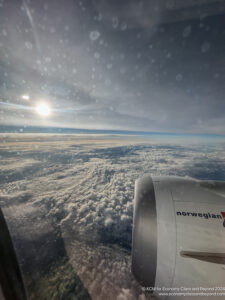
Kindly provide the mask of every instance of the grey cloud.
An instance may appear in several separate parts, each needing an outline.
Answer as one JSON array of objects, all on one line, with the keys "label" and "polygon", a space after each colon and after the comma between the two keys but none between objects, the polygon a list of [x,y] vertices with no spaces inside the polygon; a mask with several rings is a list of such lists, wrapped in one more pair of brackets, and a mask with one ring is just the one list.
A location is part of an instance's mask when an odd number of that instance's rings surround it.
[{"label": "grey cloud", "polygon": [[[48,100],[55,109],[64,107],[69,109],[42,121],[34,113],[16,108],[12,113],[1,105],[2,115],[0,124],[9,124],[96,128],[111,128],[202,133],[224,133],[224,119],[223,112],[225,108],[223,83],[224,79],[223,61],[225,46],[223,35],[223,15],[213,16],[205,2],[205,16],[195,15],[193,8],[185,2],[165,5],[165,1],[123,1],[92,1],[75,2],[68,0],[63,2],[59,1],[27,1],[28,15],[26,8],[17,1],[11,0],[3,3],[0,11],[1,29],[0,43],[2,52],[1,61],[2,70],[0,92],[4,102],[21,103],[20,93],[30,93],[34,102],[41,98]],[[182,22],[175,23],[180,9]],[[222,5],[220,13],[215,7],[213,11],[217,14],[224,12]],[[185,17],[183,8],[187,9],[189,18]],[[93,31],[96,36],[92,37]]]}]

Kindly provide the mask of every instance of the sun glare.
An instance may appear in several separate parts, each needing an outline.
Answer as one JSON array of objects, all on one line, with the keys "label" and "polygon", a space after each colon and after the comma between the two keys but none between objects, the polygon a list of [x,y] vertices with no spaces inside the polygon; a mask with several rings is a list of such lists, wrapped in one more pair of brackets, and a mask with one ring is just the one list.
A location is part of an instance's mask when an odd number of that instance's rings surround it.
[{"label": "sun glare", "polygon": [[24,100],[30,100],[30,96],[28,94],[24,94],[20,96],[22,97],[21,98]]},{"label": "sun glare", "polygon": [[44,103],[41,103],[37,104],[36,109],[37,113],[42,116],[46,117],[47,116],[50,114],[50,108],[48,104],[43,102]]}]

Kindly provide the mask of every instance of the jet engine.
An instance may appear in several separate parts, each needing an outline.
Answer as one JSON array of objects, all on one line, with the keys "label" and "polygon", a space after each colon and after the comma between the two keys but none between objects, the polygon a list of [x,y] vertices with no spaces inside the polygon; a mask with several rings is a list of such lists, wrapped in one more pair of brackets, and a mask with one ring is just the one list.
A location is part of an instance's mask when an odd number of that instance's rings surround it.
[{"label": "jet engine", "polygon": [[178,295],[183,296],[187,299],[193,299],[194,295],[211,297],[215,298],[216,293],[225,293],[225,187],[225,182],[213,181],[201,181],[188,178],[176,177],[153,177],[146,175],[135,183],[134,213],[132,245],[132,270],[135,277],[145,291],[151,292],[161,299],[179,299]]}]

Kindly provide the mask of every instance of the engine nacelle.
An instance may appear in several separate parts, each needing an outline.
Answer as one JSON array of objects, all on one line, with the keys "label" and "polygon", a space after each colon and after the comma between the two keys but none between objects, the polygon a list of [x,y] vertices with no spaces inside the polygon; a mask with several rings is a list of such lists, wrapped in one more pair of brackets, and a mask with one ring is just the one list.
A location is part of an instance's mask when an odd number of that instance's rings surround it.
[{"label": "engine nacelle", "polygon": [[[136,181],[135,188],[134,213],[132,250],[132,270],[135,277],[140,284],[144,287],[148,287],[148,291],[152,291],[162,299],[172,299],[175,292],[181,293],[182,291],[186,293],[186,299],[194,299],[189,293],[202,293],[221,292],[225,293],[225,224],[224,220],[225,216],[225,182],[201,181],[187,178],[171,177],[153,177],[147,175]],[[160,292],[172,292],[169,296],[163,296]],[[178,299],[176,295],[174,299]]]}]

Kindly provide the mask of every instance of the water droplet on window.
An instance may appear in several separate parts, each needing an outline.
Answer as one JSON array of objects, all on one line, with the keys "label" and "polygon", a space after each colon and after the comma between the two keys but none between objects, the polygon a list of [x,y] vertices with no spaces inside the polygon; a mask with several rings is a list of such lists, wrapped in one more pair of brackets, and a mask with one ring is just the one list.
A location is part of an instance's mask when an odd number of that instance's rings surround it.
[{"label": "water droplet on window", "polygon": [[182,74],[177,74],[176,77],[177,82],[178,81],[182,81],[183,77]]},{"label": "water droplet on window", "polygon": [[2,31],[2,35],[5,36],[7,36],[7,32],[4,28]]},{"label": "water droplet on window", "polygon": [[123,22],[120,27],[121,29],[121,30],[125,31],[127,28],[127,24],[124,22]]},{"label": "water droplet on window", "polygon": [[110,63],[107,64],[107,69],[111,69],[112,68],[112,64]]},{"label": "water droplet on window", "polygon": [[210,48],[210,43],[208,42],[204,42],[201,47],[201,49],[202,53],[206,53]]},{"label": "water droplet on window", "polygon": [[99,59],[100,58],[100,54],[97,52],[94,53],[94,58]]},{"label": "water droplet on window", "polygon": [[182,34],[184,38],[188,37],[191,33],[191,25],[189,25],[185,27],[183,31],[183,34]]},{"label": "water droplet on window", "polygon": [[96,41],[100,36],[100,32],[96,30],[92,31],[91,31],[89,35],[89,36],[92,41]]},{"label": "water droplet on window", "polygon": [[31,42],[27,41],[25,43],[26,48],[30,50],[32,50],[33,46],[33,44]]},{"label": "water droplet on window", "polygon": [[120,73],[123,74],[127,73],[126,72],[126,68],[125,67],[121,67],[120,69]]},{"label": "water droplet on window", "polygon": [[119,23],[119,21],[117,17],[113,17],[112,20],[112,24],[113,28],[117,29],[116,28],[118,27]]}]

